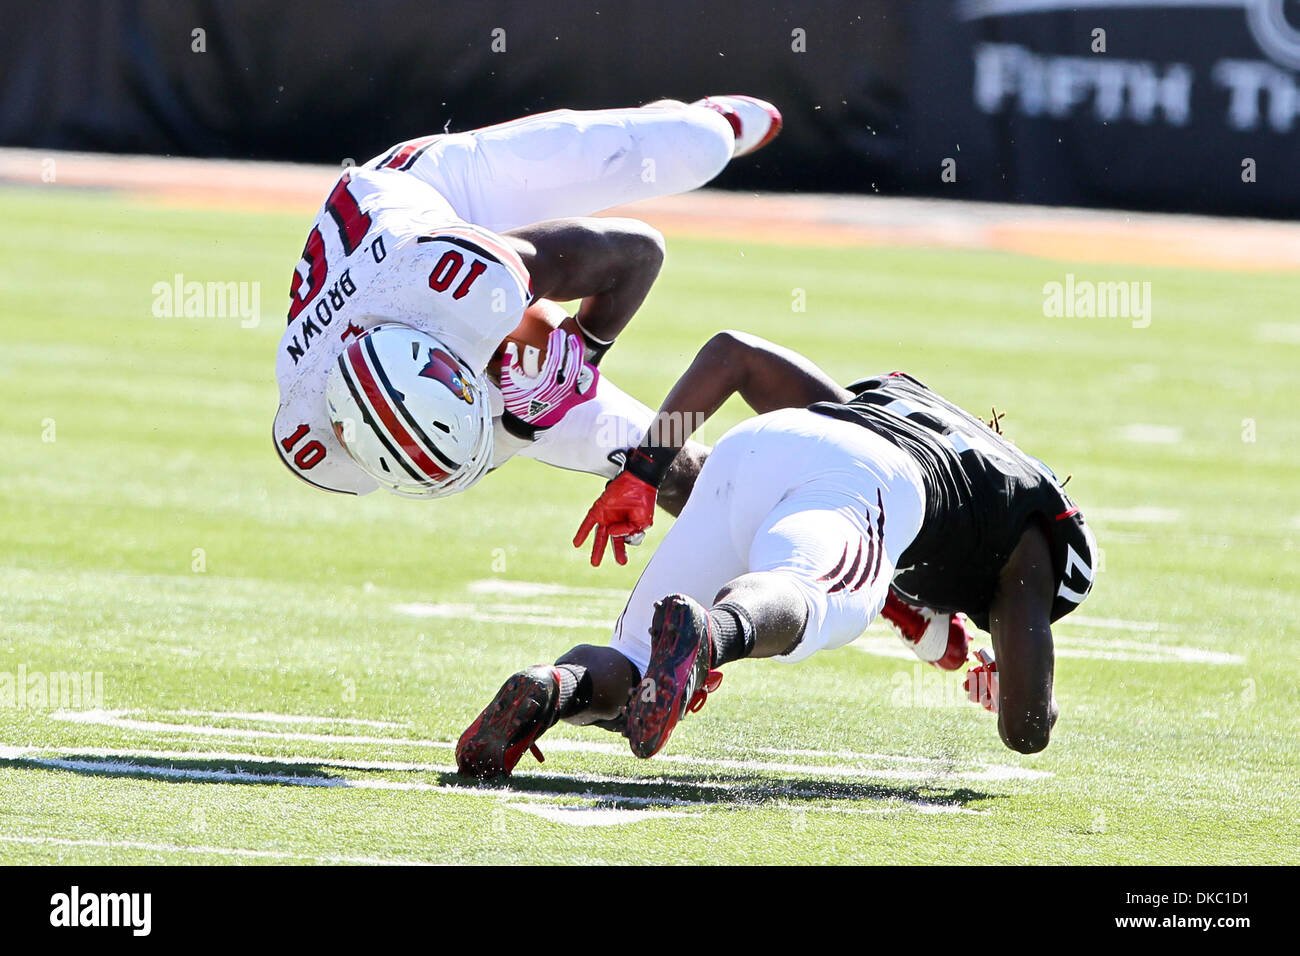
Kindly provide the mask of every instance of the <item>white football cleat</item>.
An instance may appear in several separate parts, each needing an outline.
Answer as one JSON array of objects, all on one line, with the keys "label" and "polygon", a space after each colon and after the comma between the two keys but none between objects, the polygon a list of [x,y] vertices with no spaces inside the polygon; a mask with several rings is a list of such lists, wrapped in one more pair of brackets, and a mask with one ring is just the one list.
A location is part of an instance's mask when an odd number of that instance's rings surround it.
[{"label": "white football cleat", "polygon": [[782,118],[778,109],[770,103],[747,95],[717,95],[704,98],[693,103],[715,110],[728,120],[735,135],[734,157],[746,155],[762,147],[775,138],[782,128]]},{"label": "white football cleat", "polygon": [[904,643],[922,660],[944,670],[957,670],[967,660],[970,636],[967,615],[943,613],[916,606],[902,600],[890,589],[881,615],[895,627]]}]

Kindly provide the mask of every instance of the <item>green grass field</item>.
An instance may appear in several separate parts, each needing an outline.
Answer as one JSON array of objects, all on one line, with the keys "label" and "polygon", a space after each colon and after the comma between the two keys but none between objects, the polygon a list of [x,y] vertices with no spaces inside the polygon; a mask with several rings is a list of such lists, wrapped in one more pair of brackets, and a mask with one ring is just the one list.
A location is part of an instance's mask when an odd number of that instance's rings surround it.
[{"label": "green grass field", "polygon": [[[735,664],[705,710],[682,724],[662,758],[639,763],[607,733],[561,726],[543,740],[544,766],[527,758],[509,785],[474,785],[453,775],[452,742],[510,672],[584,642],[602,642],[650,548],[623,567],[592,569],[568,541],[600,482],[516,461],[461,498],[431,503],[325,495],[292,479],[270,447],[274,350],[306,218],[176,210],[95,191],[0,189],[0,331],[0,863],[169,863],[414,861],[599,863],[1300,862],[1295,811],[1300,768],[1300,503],[1296,500],[1300,347],[1294,276],[1103,266],[977,252],[817,248],[674,240],[661,282],[603,371],[653,405],[711,331],[738,326],[803,350],[842,380],[902,367],[973,411],[1006,410],[1005,431],[1061,473],[1095,528],[1105,561],[1091,600],[1057,629],[1060,723],[1046,752],[1025,758],[1001,746],[992,718],[957,693],[958,680],[890,655],[898,641],[875,626],[857,645],[790,667],[760,661]],[[1042,286],[1070,272],[1081,279],[1150,281],[1154,320],[1044,318]],[[243,329],[238,318],[155,318],[153,287],[179,273],[187,280],[261,283],[261,325]],[[67,705],[37,695],[48,674],[99,672],[103,691]],[[712,437],[744,413],[729,405]]]}]

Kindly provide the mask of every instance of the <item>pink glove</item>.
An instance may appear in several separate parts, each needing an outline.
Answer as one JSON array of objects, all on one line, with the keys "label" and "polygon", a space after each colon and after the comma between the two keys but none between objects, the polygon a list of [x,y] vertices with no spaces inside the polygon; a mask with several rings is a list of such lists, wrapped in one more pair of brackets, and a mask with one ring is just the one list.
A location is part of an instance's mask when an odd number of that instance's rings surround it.
[{"label": "pink glove", "polygon": [[557,328],[548,337],[545,359],[536,377],[530,377],[524,373],[516,344],[512,342],[507,344],[501,365],[501,390],[506,411],[534,427],[545,428],[559,422],[570,409],[595,397],[599,371],[583,361],[583,345],[579,337]]}]

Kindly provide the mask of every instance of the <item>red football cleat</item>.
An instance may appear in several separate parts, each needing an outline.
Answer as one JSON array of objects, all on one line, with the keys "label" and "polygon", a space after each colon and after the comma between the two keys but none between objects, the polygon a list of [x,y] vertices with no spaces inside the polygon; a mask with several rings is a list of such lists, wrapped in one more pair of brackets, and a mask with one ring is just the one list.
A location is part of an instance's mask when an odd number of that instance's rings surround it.
[{"label": "red football cleat", "polygon": [[560,681],[552,666],[533,666],[510,677],[502,686],[493,700],[461,736],[456,747],[457,766],[461,774],[477,777],[509,775],[526,751],[531,751],[540,763],[544,758],[535,742],[554,722],[560,691]]},{"label": "red football cleat", "polygon": [[656,603],[651,629],[652,655],[644,677],[631,696],[627,708],[627,734],[633,754],[641,758],[651,757],[663,747],[678,722],[688,709],[697,710],[703,705],[708,693],[716,688],[721,680],[721,672],[710,671],[712,651],[708,612],[702,605],[685,595],[673,594]]}]

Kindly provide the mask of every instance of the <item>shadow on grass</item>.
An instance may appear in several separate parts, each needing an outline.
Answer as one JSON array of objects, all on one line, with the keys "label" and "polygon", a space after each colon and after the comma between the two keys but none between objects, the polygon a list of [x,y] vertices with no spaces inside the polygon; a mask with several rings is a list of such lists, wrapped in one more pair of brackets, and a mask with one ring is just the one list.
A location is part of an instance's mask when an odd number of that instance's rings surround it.
[{"label": "shadow on grass", "polygon": [[901,801],[926,805],[960,806],[997,796],[965,786],[949,786],[940,779],[910,784],[834,780],[816,776],[816,767],[809,766],[807,775],[785,772],[676,773],[659,777],[632,777],[616,780],[550,773],[535,773],[515,776],[503,781],[473,782],[453,775],[450,779],[462,787],[506,788],[524,795],[541,792],[589,797],[609,806],[669,806],[687,804],[754,806],[774,802],[815,804],[829,802]]},{"label": "shadow on grass", "polygon": [[1000,796],[954,784],[940,773],[923,782],[902,784],[839,780],[816,776],[816,766],[808,766],[807,774],[785,771],[703,773],[696,771],[618,777],[577,772],[570,774],[535,769],[507,778],[477,780],[439,769],[404,771],[355,765],[334,766],[303,761],[252,760],[237,758],[158,758],[133,754],[16,755],[0,758],[0,766],[91,776],[154,780],[175,783],[213,783],[241,785],[414,790],[499,796],[581,798],[606,807],[636,808],[688,806],[755,807],[776,802],[798,805],[899,801],[929,807],[959,807]]}]

